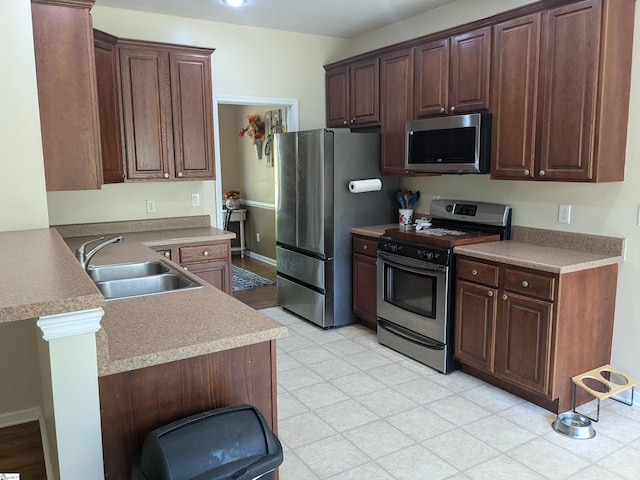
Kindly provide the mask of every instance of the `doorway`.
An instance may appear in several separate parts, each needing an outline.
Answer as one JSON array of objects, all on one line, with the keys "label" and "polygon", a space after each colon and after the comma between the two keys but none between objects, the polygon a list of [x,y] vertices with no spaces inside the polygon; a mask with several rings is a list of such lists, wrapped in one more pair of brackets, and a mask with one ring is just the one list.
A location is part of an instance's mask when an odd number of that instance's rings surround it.
[{"label": "doorway", "polygon": [[[238,133],[247,123],[246,114],[259,114],[262,120],[266,111],[280,110],[282,114],[282,122],[290,132],[299,129],[298,103],[297,99],[224,95],[214,96],[214,121],[216,165],[216,178],[214,185],[216,224],[220,229],[224,225],[223,208],[223,193],[230,190],[240,190],[241,209],[246,210],[245,237],[248,255],[258,260],[275,265],[275,209],[276,169],[269,165],[266,156],[260,158],[251,138],[239,138]],[[232,224],[229,229],[237,232],[238,228]]]}]

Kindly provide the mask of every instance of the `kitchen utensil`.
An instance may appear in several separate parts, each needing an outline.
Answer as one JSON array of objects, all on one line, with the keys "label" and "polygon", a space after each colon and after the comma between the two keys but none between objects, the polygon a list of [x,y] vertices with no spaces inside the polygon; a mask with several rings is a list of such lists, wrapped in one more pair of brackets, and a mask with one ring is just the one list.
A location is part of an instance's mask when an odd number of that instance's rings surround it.
[{"label": "kitchen utensil", "polygon": [[402,190],[398,190],[396,194],[397,201],[398,201],[402,209],[405,209],[406,207],[405,199],[404,194]]},{"label": "kitchen utensil", "polygon": [[412,194],[409,200],[408,207],[409,208],[414,208],[412,207],[416,204],[420,197],[420,193],[421,192],[417,191],[416,192]]}]

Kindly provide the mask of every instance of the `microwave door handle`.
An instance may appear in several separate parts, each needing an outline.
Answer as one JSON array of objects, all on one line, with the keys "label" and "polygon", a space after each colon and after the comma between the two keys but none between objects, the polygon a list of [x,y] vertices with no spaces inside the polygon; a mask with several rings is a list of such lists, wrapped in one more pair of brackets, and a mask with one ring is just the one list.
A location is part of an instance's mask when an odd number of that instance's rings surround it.
[{"label": "microwave door handle", "polygon": [[420,336],[406,329],[383,320],[379,318],[378,322],[378,326],[398,336],[411,343],[433,350],[444,350],[446,345],[423,336]]},{"label": "microwave door handle", "polygon": [[419,273],[429,272],[442,273],[446,273],[447,267],[436,266],[433,264],[425,261],[415,260],[403,257],[391,256],[383,252],[378,252],[378,257],[390,264],[396,266],[412,268],[414,272]]}]

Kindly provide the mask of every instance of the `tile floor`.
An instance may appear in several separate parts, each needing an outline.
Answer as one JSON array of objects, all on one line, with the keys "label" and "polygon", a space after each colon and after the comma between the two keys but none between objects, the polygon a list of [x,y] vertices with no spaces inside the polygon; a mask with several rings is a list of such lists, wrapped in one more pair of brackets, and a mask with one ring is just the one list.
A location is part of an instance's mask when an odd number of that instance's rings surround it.
[{"label": "tile floor", "polygon": [[[595,424],[596,436],[588,440],[569,439],[551,430],[554,414],[458,371],[446,376],[378,344],[374,332],[358,325],[325,331],[277,307],[261,311],[289,328],[289,336],[278,341],[278,381],[279,437],[285,450],[284,461],[280,468],[280,480],[350,479],[365,480],[409,479],[518,479],[640,479],[640,408],[637,402],[632,408],[608,399],[602,403],[600,422]],[[591,403],[584,412],[595,415]]]}]

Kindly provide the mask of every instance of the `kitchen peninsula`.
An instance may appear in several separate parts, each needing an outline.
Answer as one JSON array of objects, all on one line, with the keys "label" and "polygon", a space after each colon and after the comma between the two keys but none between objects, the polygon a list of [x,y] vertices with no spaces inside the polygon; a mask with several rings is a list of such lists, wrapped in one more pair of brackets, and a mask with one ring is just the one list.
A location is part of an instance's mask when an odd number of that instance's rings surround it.
[{"label": "kitchen peninsula", "polygon": [[[80,358],[75,352],[70,354],[74,363],[94,363],[97,373],[93,381],[99,389],[99,402],[105,471],[112,478],[127,478],[132,454],[140,448],[144,436],[152,429],[182,417],[205,410],[240,403],[252,403],[262,412],[273,430],[277,431],[275,340],[286,336],[286,329],[225,293],[199,280],[203,288],[110,301],[106,301],[73,256],[72,248],[91,237],[111,235],[113,227],[126,238],[122,243],[108,246],[95,256],[92,263],[100,264],[153,260],[163,257],[148,246],[200,242],[229,241],[235,234],[207,226],[184,225],[178,219],[171,225],[145,225],[141,222],[59,227],[59,232],[53,229],[0,233],[0,245],[7,251],[31,251],[34,255],[10,257],[4,262],[7,274],[0,281],[0,322],[25,320],[45,317],[79,311],[104,310],[104,315],[97,325],[94,343],[95,359]],[[69,460],[58,434],[68,426],[55,410],[56,440],[61,472]],[[75,397],[86,386],[82,378],[70,381],[66,395]],[[58,374],[55,362],[51,359],[52,384]],[[73,455],[76,459],[84,453],[76,450]]]}]

